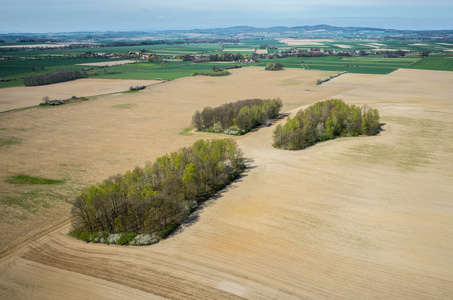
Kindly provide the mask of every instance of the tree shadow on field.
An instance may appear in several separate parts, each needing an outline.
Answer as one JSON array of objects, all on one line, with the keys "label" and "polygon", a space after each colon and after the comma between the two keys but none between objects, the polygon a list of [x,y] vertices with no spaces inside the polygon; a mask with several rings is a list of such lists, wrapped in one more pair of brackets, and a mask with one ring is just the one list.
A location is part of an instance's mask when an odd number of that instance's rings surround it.
[{"label": "tree shadow on field", "polygon": [[182,222],[180,226],[167,236],[163,240],[168,239],[181,233],[186,229],[196,223],[199,219],[202,212],[207,208],[215,205],[218,200],[222,198],[224,194],[234,189],[238,188],[237,183],[243,182],[243,179],[247,177],[249,172],[257,167],[254,163],[254,159],[243,159],[246,166],[245,170],[240,174],[231,182],[226,186],[218,191],[212,196],[200,203],[196,209]]}]

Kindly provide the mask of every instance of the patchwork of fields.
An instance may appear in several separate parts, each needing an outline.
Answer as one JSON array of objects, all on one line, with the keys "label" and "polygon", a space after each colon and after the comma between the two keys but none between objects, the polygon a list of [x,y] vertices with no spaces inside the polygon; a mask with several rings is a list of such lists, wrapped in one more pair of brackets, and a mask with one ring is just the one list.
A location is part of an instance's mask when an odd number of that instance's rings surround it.
[{"label": "patchwork of fields", "polygon": [[[317,299],[322,298],[449,299],[453,297],[453,190],[452,186],[453,112],[453,63],[453,43],[405,41],[334,39],[246,39],[229,42],[209,41],[208,35],[194,33],[191,37],[206,38],[203,42],[166,42],[127,46],[127,41],[109,40],[119,46],[99,47],[94,43],[85,48],[39,47],[18,43],[20,49],[12,50],[10,43],[0,48],[0,250],[0,299],[132,299]],[[221,134],[193,132],[190,119],[195,110],[243,99],[279,97],[283,100],[283,113],[291,115],[317,101],[338,97],[350,104],[370,106],[379,110],[384,125],[381,133],[374,137],[343,138],[321,143],[302,151],[284,151],[272,147],[273,126],[260,128],[235,139],[244,152],[248,168],[243,176],[199,208],[173,235],[150,247],[122,247],[114,245],[89,244],[70,238],[72,202],[82,189],[192,143],[201,138],[224,138]],[[25,87],[21,78],[59,72],[65,70],[78,70],[90,78],[43,86]],[[36,107],[45,96],[55,99],[86,96],[89,100],[53,107]],[[204,62],[208,54],[242,53],[244,61]],[[195,72],[199,73],[241,65],[225,77],[190,76]],[[312,57],[278,57],[282,52],[293,53],[300,50],[318,53]],[[283,63],[284,71],[273,72],[263,70],[267,62]],[[315,81],[341,71],[349,72],[319,86]],[[342,55],[323,56],[319,50],[346,53]],[[387,58],[386,53],[405,50],[401,56]],[[128,92],[130,86],[148,86],[138,92]],[[188,54],[194,61],[181,61]]]},{"label": "patchwork of fields", "polygon": [[[124,59],[117,56],[122,53],[141,53],[163,58],[165,62],[144,63],[137,66],[126,66],[109,69],[113,74],[99,70],[91,70],[89,75],[106,78],[145,79],[162,78],[168,80],[188,76],[194,72],[204,72],[213,67],[213,63],[207,63],[192,65],[187,62],[177,61],[170,62],[166,60],[187,55],[202,56],[229,53],[239,53],[246,57],[250,57],[254,54],[275,54],[293,49],[306,51],[311,50],[316,50],[344,52],[366,51],[370,53],[403,50],[409,54],[402,58],[384,58],[384,54],[373,54],[366,56],[356,56],[342,57],[338,56],[322,57],[290,57],[281,59],[285,67],[335,71],[346,71],[354,73],[379,74],[388,74],[399,68],[428,69],[435,70],[453,70],[452,59],[453,44],[433,42],[393,41],[343,40],[317,39],[291,39],[287,38],[271,40],[242,40],[235,43],[222,43],[218,42],[208,43],[186,43],[107,47],[98,48],[50,49],[43,50],[38,48],[32,50],[28,48],[17,51],[0,50],[0,79],[15,79],[12,81],[0,82],[0,87],[19,86],[23,84],[21,78],[66,70],[85,70],[87,63],[109,64]],[[102,56],[108,54],[116,59],[96,57],[88,59],[79,57],[88,54],[97,53]],[[422,59],[419,54],[423,52],[431,52],[431,56]],[[143,62],[139,56],[130,56],[136,61]],[[262,59],[261,63],[255,64],[261,66],[267,62]]]},{"label": "patchwork of fields", "polygon": [[[453,296],[453,216],[452,161],[453,135],[452,72],[399,69],[387,75],[347,73],[320,86],[315,85],[317,79],[331,75],[333,71],[318,71],[290,68],[277,72],[269,72],[260,67],[236,69],[227,77],[189,77],[151,86],[139,92],[105,95],[88,101],[43,109],[36,108],[6,113],[0,117],[0,240],[0,299],[44,298],[49,299],[150,299],[264,299],[375,298],[448,299]],[[71,201],[81,189],[117,173],[122,173],[157,157],[192,143],[199,138],[219,138],[219,134],[201,133],[180,134],[188,127],[194,110],[242,99],[276,97],[283,99],[285,113],[292,114],[314,102],[331,98],[340,98],[351,104],[366,105],[379,109],[384,129],[379,135],[371,137],[343,138],[321,143],[302,151],[284,151],[271,147],[273,127],[265,127],[236,139],[248,160],[248,169],[242,177],[200,208],[180,230],[158,244],[148,247],[123,247],[112,245],[88,244],[69,237]],[[58,185],[9,184],[7,180],[20,174],[60,180]]]}]

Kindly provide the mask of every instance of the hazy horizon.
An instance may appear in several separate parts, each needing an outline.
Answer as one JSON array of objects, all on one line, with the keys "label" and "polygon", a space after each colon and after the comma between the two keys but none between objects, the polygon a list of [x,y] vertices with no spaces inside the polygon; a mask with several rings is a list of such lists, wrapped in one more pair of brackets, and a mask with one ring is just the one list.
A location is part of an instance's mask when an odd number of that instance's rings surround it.
[{"label": "hazy horizon", "polygon": [[350,0],[319,0],[315,2],[309,2],[293,0],[284,0],[277,2],[266,0],[259,1],[253,0],[246,2],[235,0],[228,1],[226,4],[203,0],[189,0],[182,3],[174,0],[160,1],[137,0],[130,4],[125,5],[124,1],[112,0],[73,1],[63,0],[2,0],[2,8],[0,12],[0,33],[38,33],[92,31],[149,31],[224,28],[236,26],[249,26],[263,28],[279,26],[289,27],[324,24],[345,27],[368,27],[407,30],[453,30],[453,2],[448,0],[433,0],[428,2],[420,0],[404,0],[396,1],[384,0],[374,3],[360,3]]}]

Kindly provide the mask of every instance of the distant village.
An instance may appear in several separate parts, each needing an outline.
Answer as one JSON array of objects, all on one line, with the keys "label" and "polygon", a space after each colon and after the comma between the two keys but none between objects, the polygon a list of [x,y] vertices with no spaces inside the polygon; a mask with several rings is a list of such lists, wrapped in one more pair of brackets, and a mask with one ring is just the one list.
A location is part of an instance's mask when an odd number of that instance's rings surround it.
[{"label": "distant village", "polygon": [[[258,61],[261,59],[266,59],[290,57],[312,57],[335,56],[343,57],[375,55],[384,55],[388,57],[403,57],[410,51],[402,50],[388,50],[384,51],[380,50],[355,50],[351,51],[341,50],[329,50],[318,48],[305,49],[301,50],[294,47],[291,47],[287,49],[279,50],[276,48],[265,48],[273,50],[271,53],[259,53],[255,50],[252,54],[245,54],[228,52],[226,48],[223,53],[209,54],[210,53],[200,54],[172,55],[167,55],[150,53],[146,50],[140,51],[131,51],[123,54],[113,53],[88,53],[84,54],[93,57],[120,58],[139,59],[145,61],[159,61],[163,59],[167,60],[190,61],[194,62],[217,61],[233,61],[245,63],[253,63]],[[246,53],[250,51],[243,51]]]}]

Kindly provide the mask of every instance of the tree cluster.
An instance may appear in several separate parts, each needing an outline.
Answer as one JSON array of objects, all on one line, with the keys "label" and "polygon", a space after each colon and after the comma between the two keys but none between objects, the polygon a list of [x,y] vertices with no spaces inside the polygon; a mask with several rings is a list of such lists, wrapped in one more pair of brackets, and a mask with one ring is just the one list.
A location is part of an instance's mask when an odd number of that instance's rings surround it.
[{"label": "tree cluster", "polygon": [[200,131],[205,131],[222,132],[233,127],[237,127],[239,130],[239,134],[247,132],[253,128],[267,122],[271,119],[277,117],[282,106],[282,101],[278,98],[276,99],[267,99],[269,100],[255,99],[241,100],[234,102],[222,104],[222,105],[214,108],[206,107],[201,111],[196,111],[192,118],[192,123],[195,128]]},{"label": "tree cluster", "polygon": [[38,105],[41,106],[48,106],[63,105],[63,104],[85,101],[89,99],[85,97],[80,97],[72,96],[71,98],[63,100],[51,100],[48,96],[44,96],[46,97],[43,97],[42,102]]},{"label": "tree cluster", "polygon": [[406,51],[402,50],[399,50],[395,51],[385,51],[384,53],[384,57],[387,58],[400,58],[405,56],[406,55]]},{"label": "tree cluster", "polygon": [[204,72],[194,71],[192,72],[192,76],[196,76],[200,75],[205,76],[225,76],[230,75],[230,72],[226,70],[220,70],[218,71],[212,71]]},{"label": "tree cluster", "polygon": [[244,170],[243,156],[235,141],[231,139],[215,139],[211,140],[198,140],[192,146],[159,158],[153,163],[148,162],[144,167],[137,167],[123,175],[115,175],[105,180],[100,184],[94,185],[83,191],[74,201],[72,212],[76,220],[74,226],[77,237],[87,233],[98,232],[116,233],[131,232],[138,234],[156,234],[161,237],[169,233],[168,228],[175,228],[176,224],[180,224],[198,204],[226,185],[239,175]]},{"label": "tree cluster", "polygon": [[205,55],[201,58],[198,56],[187,54],[179,57],[184,61],[195,61],[199,62],[204,61],[202,62],[209,61],[240,61],[246,58],[247,57],[239,53],[235,53],[225,52],[227,53]]},{"label": "tree cluster", "polygon": [[76,70],[73,70],[69,71],[61,71],[56,73],[52,73],[41,75],[39,75],[28,77],[23,78],[25,87],[26,86],[35,86],[44,85],[62,82],[73,80],[85,77],[80,71]]},{"label": "tree cluster", "polygon": [[265,70],[274,70],[272,71],[281,70],[283,69],[283,64],[279,62],[268,62],[266,65]]},{"label": "tree cluster", "polygon": [[259,46],[259,49],[278,49],[276,45],[262,44]]},{"label": "tree cluster", "polygon": [[293,118],[289,117],[283,127],[278,124],[274,132],[274,147],[291,150],[303,149],[321,141],[332,139],[343,136],[375,135],[380,131],[381,127],[379,113],[377,109],[372,109],[365,105],[361,108],[354,105],[347,105],[342,100],[336,99],[332,99],[317,103],[304,110],[299,111]]},{"label": "tree cluster", "polygon": [[132,91],[136,91],[141,90],[146,88],[146,86],[144,85],[140,86],[137,86],[133,87],[135,86],[130,86],[129,90]]},{"label": "tree cluster", "polygon": [[219,54],[215,54],[209,55],[209,61],[239,61],[244,59],[245,58],[242,54],[238,53],[233,53],[227,52],[225,53]]}]

